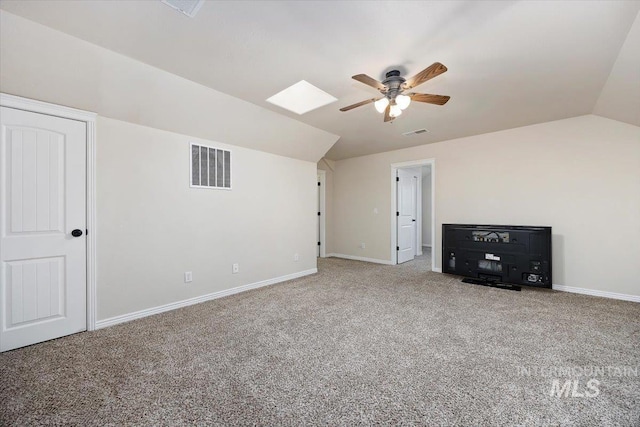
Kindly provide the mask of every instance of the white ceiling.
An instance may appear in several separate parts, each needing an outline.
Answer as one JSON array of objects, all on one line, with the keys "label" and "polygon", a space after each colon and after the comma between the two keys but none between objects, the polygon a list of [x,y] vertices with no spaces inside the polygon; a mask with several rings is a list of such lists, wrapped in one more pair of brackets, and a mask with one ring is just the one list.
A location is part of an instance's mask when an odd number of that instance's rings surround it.
[{"label": "white ceiling", "polygon": [[[192,20],[156,0],[130,1],[1,1],[0,7],[6,10],[305,123],[341,136],[326,157],[340,159],[592,113],[640,8],[640,2],[632,1],[401,1],[395,2],[373,1],[208,1]],[[349,78],[360,72],[381,80],[385,71],[395,66],[411,76],[436,61],[444,63],[450,71],[416,88],[420,92],[449,95],[453,98],[444,107],[414,103],[394,123],[385,123],[371,105],[342,113],[338,108],[375,96],[377,91]],[[269,104],[265,99],[303,79],[336,97],[339,101],[300,116]],[[424,127],[431,132],[406,138],[401,133]],[[637,79],[631,72],[624,78]]]},{"label": "white ceiling", "polygon": [[606,117],[640,126],[640,12],[636,17],[631,29],[625,41],[594,109],[594,113]]}]

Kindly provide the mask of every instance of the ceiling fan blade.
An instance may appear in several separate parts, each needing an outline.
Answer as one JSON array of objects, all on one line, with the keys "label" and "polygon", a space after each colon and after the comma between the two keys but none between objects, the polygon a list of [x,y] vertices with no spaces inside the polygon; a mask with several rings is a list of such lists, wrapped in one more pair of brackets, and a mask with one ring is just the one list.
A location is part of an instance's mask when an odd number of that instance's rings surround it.
[{"label": "ceiling fan blade", "polygon": [[406,80],[402,87],[405,90],[411,89],[441,74],[447,71],[447,67],[442,64],[438,62],[436,62],[413,77]]},{"label": "ceiling fan blade", "polygon": [[414,101],[422,102],[439,105],[444,105],[449,101],[450,97],[448,96],[429,94],[412,93],[407,95]]},{"label": "ceiling fan blade", "polygon": [[384,122],[387,122],[395,120],[393,119],[395,118],[390,116],[390,111],[391,105],[388,105],[385,110],[384,115]]},{"label": "ceiling fan blade", "polygon": [[375,88],[376,89],[381,91],[387,89],[385,85],[373,78],[367,75],[363,74],[360,74],[352,76],[352,78],[360,82]]},{"label": "ceiling fan blade", "polygon": [[341,109],[339,110],[344,112],[361,106],[364,105],[375,102],[376,101],[381,98],[374,98],[366,100],[365,100],[355,104],[350,105],[346,107],[340,108]]}]

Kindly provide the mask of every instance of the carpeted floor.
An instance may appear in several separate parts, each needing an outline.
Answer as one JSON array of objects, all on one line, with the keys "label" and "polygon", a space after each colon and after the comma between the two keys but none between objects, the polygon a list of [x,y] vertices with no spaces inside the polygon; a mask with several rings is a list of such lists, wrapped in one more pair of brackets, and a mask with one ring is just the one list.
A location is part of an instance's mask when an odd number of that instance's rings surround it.
[{"label": "carpeted floor", "polygon": [[[84,333],[0,354],[0,425],[301,425],[360,425],[383,424],[464,426],[511,425],[640,426],[640,304],[544,290],[507,291],[459,283],[457,278],[430,272],[425,257],[396,267],[337,259],[319,260],[319,274],[88,333]],[[576,389],[550,395],[555,379],[560,387],[568,380],[576,381]]]}]

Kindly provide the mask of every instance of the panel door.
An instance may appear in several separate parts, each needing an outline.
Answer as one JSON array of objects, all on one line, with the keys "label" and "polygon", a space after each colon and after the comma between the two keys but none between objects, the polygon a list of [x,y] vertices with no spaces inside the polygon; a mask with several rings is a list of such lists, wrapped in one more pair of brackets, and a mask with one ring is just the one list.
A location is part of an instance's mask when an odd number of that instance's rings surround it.
[{"label": "panel door", "polygon": [[416,182],[412,174],[402,169],[398,169],[397,192],[397,262],[402,263],[414,259],[416,252],[415,244],[416,238],[416,220],[415,216],[416,212]]},{"label": "panel door", "polygon": [[[4,107],[0,107],[1,141],[0,197],[2,201],[0,211],[0,352],[86,330],[86,123]],[[75,237],[71,234],[74,229],[80,230],[82,235]]]}]

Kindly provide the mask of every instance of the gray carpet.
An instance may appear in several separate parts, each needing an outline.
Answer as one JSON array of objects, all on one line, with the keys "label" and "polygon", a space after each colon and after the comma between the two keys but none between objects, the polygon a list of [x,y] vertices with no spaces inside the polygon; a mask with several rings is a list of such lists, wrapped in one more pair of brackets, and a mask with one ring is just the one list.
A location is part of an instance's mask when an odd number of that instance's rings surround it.
[{"label": "gray carpet", "polygon": [[[640,366],[640,304],[543,290],[508,291],[458,283],[456,278],[430,272],[425,258],[396,267],[336,259],[319,260],[319,274],[88,333],[78,334],[0,355],[0,425],[360,425],[383,424],[426,425],[521,425],[640,426],[640,379],[631,368]],[[549,396],[554,379],[579,381],[577,392],[584,394],[588,379],[599,380],[597,397]],[[607,367],[607,372],[589,372],[587,367]],[[573,367],[572,373],[558,371]]]}]

